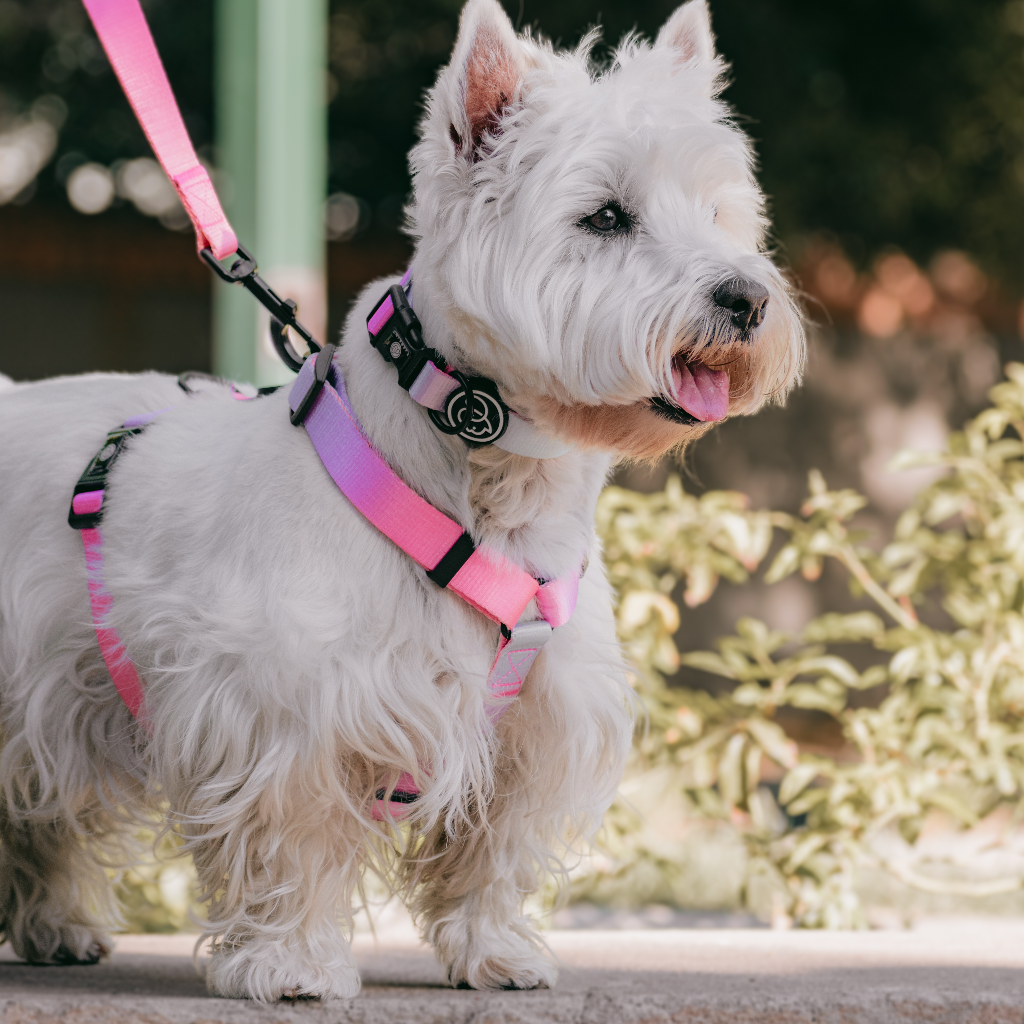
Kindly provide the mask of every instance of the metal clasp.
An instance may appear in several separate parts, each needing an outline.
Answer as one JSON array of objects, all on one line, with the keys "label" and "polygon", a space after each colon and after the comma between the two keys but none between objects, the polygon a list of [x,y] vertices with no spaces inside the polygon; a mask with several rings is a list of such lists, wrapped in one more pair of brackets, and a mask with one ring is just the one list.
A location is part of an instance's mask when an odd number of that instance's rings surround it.
[{"label": "metal clasp", "polygon": [[254,257],[239,244],[235,254],[241,258],[236,260],[228,270],[224,268],[208,247],[201,250],[199,255],[224,282],[231,284],[240,283],[269,311],[271,318],[271,335],[276,351],[287,366],[297,373],[305,360],[295,352],[285,332],[286,327],[292,328],[307,344],[311,353],[321,352],[322,347],[296,318],[296,303],[290,299],[281,299],[257,273],[257,265]]}]

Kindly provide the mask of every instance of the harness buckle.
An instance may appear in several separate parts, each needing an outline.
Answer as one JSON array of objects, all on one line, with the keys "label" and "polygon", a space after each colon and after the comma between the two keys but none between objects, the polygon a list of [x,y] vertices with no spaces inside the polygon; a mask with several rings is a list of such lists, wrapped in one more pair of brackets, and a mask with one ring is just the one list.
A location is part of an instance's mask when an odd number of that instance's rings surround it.
[{"label": "harness buckle", "polygon": [[328,343],[317,353],[314,365],[313,379],[305,393],[295,408],[290,414],[290,421],[295,426],[301,425],[309,413],[328,379],[334,355],[338,347],[332,343]]},{"label": "harness buckle", "polygon": [[[385,360],[394,364],[398,371],[400,386],[408,392],[427,362],[432,360],[441,367],[445,365],[444,360],[424,343],[421,323],[409,303],[405,290],[399,285],[393,285],[368,315],[367,320],[371,343]],[[392,314],[374,334],[370,324],[381,308],[389,299],[392,304]]]},{"label": "harness buckle", "polygon": [[[76,530],[92,529],[98,527],[103,515],[102,500],[106,485],[107,475],[121,453],[128,438],[141,433],[144,427],[127,427],[123,426],[109,432],[101,449],[93,458],[75,486],[68,518],[69,525]],[[80,511],[76,511],[76,499],[83,494],[97,495],[93,501],[78,501]]]}]

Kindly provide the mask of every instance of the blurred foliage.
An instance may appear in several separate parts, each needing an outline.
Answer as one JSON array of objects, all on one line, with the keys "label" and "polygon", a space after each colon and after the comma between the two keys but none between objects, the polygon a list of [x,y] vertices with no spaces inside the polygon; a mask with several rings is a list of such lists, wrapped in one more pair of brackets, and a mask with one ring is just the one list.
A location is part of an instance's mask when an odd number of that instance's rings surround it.
[{"label": "blurred foliage", "polygon": [[[117,874],[116,890],[128,930],[132,932],[151,933],[172,933],[188,929],[192,923],[192,914],[202,915],[203,910],[192,902],[198,881],[191,859],[180,855],[180,840],[168,832],[159,838],[148,857],[127,870]],[[152,844],[155,837],[150,833],[139,837],[144,842]]]},{"label": "blurred foliage", "polygon": [[[852,490],[831,491],[815,471],[800,515],[747,511],[740,495],[718,492],[693,499],[672,479],[662,494],[644,495],[610,487],[600,500],[598,520],[611,577],[620,596],[618,619],[621,636],[637,669],[636,686],[650,714],[624,793],[652,788],[682,802],[687,811],[738,826],[748,847],[747,900],[806,927],[857,927],[865,921],[854,887],[858,868],[880,867],[922,890],[980,896],[1021,889],[1024,877],[960,882],[938,877],[931,865],[887,861],[876,841],[893,828],[912,847],[928,814],[938,811],[966,829],[1003,805],[1016,826],[1024,803],[1024,364],[1009,364],[1007,381],[991,389],[992,405],[952,436],[944,454],[899,456],[893,469],[927,465],[947,470],[899,518],[893,539],[877,554],[849,524],[867,501]],[[851,589],[869,607],[851,614],[828,613],[809,621],[798,637],[783,635],[748,617],[711,650],[678,655],[672,639],[680,617],[671,596],[679,584],[689,605],[707,599],[721,577],[741,582],[767,555],[774,531],[784,539],[764,577],[771,584],[797,572],[816,580],[828,559],[847,570]],[[618,889],[650,891],[650,875],[673,870],[652,843],[636,842],[638,821],[625,798],[609,812],[602,843],[606,856],[574,883],[576,897],[599,899]],[[846,745],[832,757],[800,749],[775,719],[787,706],[816,712],[839,723]],[[680,662],[728,682],[718,693],[666,684]],[[877,699],[851,708],[850,691],[870,691]],[[761,781],[766,768],[782,779],[775,792]],[[840,657],[835,647],[866,650],[868,657]]]},{"label": "blurred foliage", "polygon": [[[947,246],[966,250],[1015,290],[1024,247],[1024,0],[864,0],[857,4],[824,5],[807,0],[711,0],[712,15],[721,51],[734,67],[728,96],[757,143],[780,237],[790,244],[811,233],[831,232],[860,266],[888,245],[897,245],[920,263]],[[374,230],[394,230],[408,183],[406,163],[423,94],[450,53],[461,3],[457,0],[330,0],[330,187],[364,199],[374,211]],[[78,157],[102,163],[149,154],[148,149],[84,16],[80,0],[0,0],[0,109],[23,109],[42,93],[58,93],[71,111],[54,164],[41,177],[37,201],[63,204],[62,177]],[[213,154],[213,6],[209,0],[146,0],[145,9],[193,138],[202,153]],[[571,45],[597,20],[612,44],[633,28],[652,36],[676,6],[675,0],[562,0],[554,4],[507,0],[506,7],[514,23],[535,28],[562,45]],[[134,216],[124,209],[103,216]]]},{"label": "blurred foliage", "polygon": [[[912,848],[930,814],[968,829],[1002,806],[1013,829],[1024,816],[1024,364],[1009,364],[1008,379],[991,390],[992,405],[952,436],[944,454],[901,454],[894,469],[926,465],[946,470],[899,518],[891,541],[877,553],[849,523],[867,501],[853,490],[830,491],[819,473],[810,473],[810,494],[799,515],[749,510],[744,496],[730,491],[690,496],[673,477],[662,492],[646,495],[611,486],[600,499],[597,521],[611,580],[619,596],[618,626],[647,715],[620,798],[607,814],[598,855],[574,881],[573,898],[608,902],[626,893],[631,900],[714,906],[742,899],[761,912],[807,927],[858,927],[866,920],[854,886],[863,867],[887,870],[902,882],[928,892],[983,897],[1024,888],[1024,877],[953,881],[932,863],[888,859],[880,839],[895,830]],[[747,617],[712,650],[678,654],[673,638],[681,618],[674,594],[693,607],[709,599],[721,577],[742,584],[764,561],[775,541],[776,551],[764,579],[774,584],[797,572],[815,580],[830,559],[843,567],[864,610],[819,615],[792,638]],[[131,928],[170,931],[186,924],[191,870],[165,838],[159,859],[127,873],[121,884]],[[846,743],[831,755],[802,748],[775,719],[782,708],[808,709],[838,724]],[[667,684],[682,663],[725,681],[717,692]],[[704,843],[680,841],[695,820],[704,822]],[[865,691],[875,699],[851,707],[851,691]],[[730,879],[746,870],[743,893],[731,892]],[[702,848],[715,851],[716,864],[698,863]],[[763,784],[766,774],[780,779],[777,787]]]}]

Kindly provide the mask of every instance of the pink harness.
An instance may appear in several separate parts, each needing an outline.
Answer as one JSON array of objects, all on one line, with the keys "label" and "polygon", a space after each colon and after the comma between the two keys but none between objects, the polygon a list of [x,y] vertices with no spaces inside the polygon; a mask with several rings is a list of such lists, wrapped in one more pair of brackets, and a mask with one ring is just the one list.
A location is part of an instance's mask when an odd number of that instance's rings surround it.
[{"label": "pink harness", "polygon": [[[349,404],[343,380],[333,360],[335,346],[328,345],[304,363],[288,397],[294,423],[303,424],[327,472],[344,495],[366,519],[420,565],[435,584],[448,589],[500,626],[497,651],[486,682],[493,701],[487,707],[488,720],[494,724],[519,692],[530,668],[555,627],[568,621],[575,607],[580,573],[549,581],[538,580],[488,547],[477,547],[462,526],[429,504],[398,477],[367,440]],[[199,249],[210,248],[219,260],[239,249],[207,174],[194,154],[138,0],[83,0],[102,43],[157,156],[175,184],[195,228]],[[92,616],[101,654],[117,690],[133,715],[145,723],[144,693],[138,673],[116,629],[107,624],[113,601],[103,582],[102,518],[108,473],[128,440],[167,409],[132,417],[111,434],[75,488],[68,522],[81,532],[84,545]],[[410,392],[419,403],[436,410],[460,387],[459,381],[429,361]],[[403,773],[394,786],[379,790],[373,816],[399,818],[408,813],[420,790],[410,774]],[[368,323],[371,340],[383,331],[395,310],[391,298],[383,300]],[[516,446],[529,446],[528,425],[521,421]],[[539,617],[525,622],[520,621],[532,601]],[[564,450],[554,441],[550,453],[536,453],[537,457],[554,457]]]}]

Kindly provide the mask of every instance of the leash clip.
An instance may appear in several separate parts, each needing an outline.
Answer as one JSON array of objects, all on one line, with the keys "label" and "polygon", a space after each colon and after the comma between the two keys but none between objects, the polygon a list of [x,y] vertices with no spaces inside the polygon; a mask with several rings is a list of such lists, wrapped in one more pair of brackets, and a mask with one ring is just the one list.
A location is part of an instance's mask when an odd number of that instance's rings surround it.
[{"label": "leash clip", "polygon": [[218,261],[209,247],[201,249],[199,255],[224,282],[231,284],[240,283],[267,309],[271,316],[270,329],[274,346],[283,362],[296,373],[300,370],[305,360],[295,352],[285,332],[286,327],[291,327],[307,344],[311,353],[319,353],[323,348],[296,318],[297,305],[294,300],[281,298],[257,273],[257,264],[255,258],[239,244],[236,253],[239,258],[227,270]]}]

